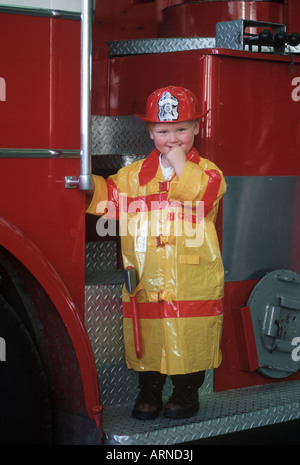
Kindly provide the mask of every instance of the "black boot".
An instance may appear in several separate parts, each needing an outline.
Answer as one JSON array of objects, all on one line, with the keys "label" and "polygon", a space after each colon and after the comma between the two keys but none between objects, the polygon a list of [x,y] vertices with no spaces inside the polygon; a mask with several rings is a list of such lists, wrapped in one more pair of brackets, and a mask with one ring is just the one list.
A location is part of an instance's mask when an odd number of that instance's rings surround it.
[{"label": "black boot", "polygon": [[164,415],[166,418],[181,419],[189,418],[195,415],[199,411],[198,390],[204,382],[205,376],[205,371],[198,372],[184,375],[175,375],[171,376],[174,387],[173,392],[164,409]]},{"label": "black boot", "polygon": [[152,420],[158,417],[162,409],[162,393],[163,387],[165,380],[165,376],[155,372],[147,372],[145,373],[140,373],[140,385],[139,383],[140,393],[136,399],[134,407],[132,412],[132,416],[137,419],[146,420]]},{"label": "black boot", "polygon": [[164,413],[164,417],[168,418],[179,419],[184,419],[189,418],[197,413],[199,409],[198,394],[198,388],[190,387],[184,387],[186,388],[178,387],[174,387],[173,393],[165,406]]}]

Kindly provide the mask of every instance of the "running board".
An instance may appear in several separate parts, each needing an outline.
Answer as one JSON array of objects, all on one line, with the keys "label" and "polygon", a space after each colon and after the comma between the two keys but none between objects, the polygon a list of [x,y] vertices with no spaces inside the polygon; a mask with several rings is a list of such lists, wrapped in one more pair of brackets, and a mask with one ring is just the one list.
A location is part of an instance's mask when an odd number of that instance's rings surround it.
[{"label": "running board", "polygon": [[200,394],[199,398],[200,404],[200,410],[196,416],[187,420],[168,420],[161,417],[152,421],[139,421],[132,418],[131,413],[132,405],[104,407],[103,425],[104,431],[104,444],[109,445],[168,445],[179,444],[252,429],[298,419],[300,418],[300,381],[291,381],[267,385],[238,389],[216,393]]}]

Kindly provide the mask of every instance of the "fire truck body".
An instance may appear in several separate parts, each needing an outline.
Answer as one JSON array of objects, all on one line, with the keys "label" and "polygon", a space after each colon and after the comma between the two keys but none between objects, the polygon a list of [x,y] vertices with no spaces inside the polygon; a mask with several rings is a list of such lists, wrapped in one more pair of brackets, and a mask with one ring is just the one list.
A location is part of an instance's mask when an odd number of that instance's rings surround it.
[{"label": "fire truck body", "polygon": [[[299,128],[300,72],[299,47],[280,43],[258,44],[258,29],[270,29],[274,35],[285,31],[284,20],[288,23],[288,33],[294,32],[297,2],[217,2],[125,1],[121,2],[95,2],[92,52],[92,101],[88,102],[88,66],[80,52],[85,39],[81,26],[80,2],[52,2],[37,9],[39,2],[10,2],[11,6],[0,6],[2,42],[7,46],[2,50],[1,137],[1,195],[0,236],[1,341],[5,341],[6,355],[1,364],[1,389],[7,398],[6,407],[1,406],[8,433],[1,424],[1,443],[22,442],[131,444],[175,444],[300,418],[299,366],[297,342],[300,337],[299,292],[300,275],[298,234],[299,148]],[[228,187],[219,215],[217,227],[225,265],[225,314],[222,344],[223,362],[217,370],[207,372],[205,383],[200,393],[200,411],[196,418],[181,422],[161,418],[149,423],[135,421],[130,415],[137,388],[136,373],[126,369],[123,348],[121,295],[123,278],[116,224],[116,237],[102,236],[106,226],[93,217],[85,217],[85,191],[89,174],[83,161],[83,151],[90,143],[93,172],[105,176],[149,153],[152,147],[144,126],[134,115],[143,112],[147,96],[155,89],[170,84],[186,86],[196,93],[205,115],[196,145],[202,155],[214,161],[224,172]],[[20,411],[25,419],[34,413],[25,426],[45,424],[28,437],[19,426]],[[38,367],[30,376],[12,375],[34,365]],[[197,17],[205,34],[199,33],[192,18]],[[21,349],[27,345],[33,348],[34,358]],[[163,396],[169,396],[171,386],[167,382]],[[85,131],[91,115],[91,135]],[[10,364],[10,355],[15,351],[15,365]]]},{"label": "fire truck body", "polygon": [[[48,381],[48,396],[35,405],[32,397],[38,397],[39,385],[27,386],[26,376],[17,375],[22,364],[31,364],[29,356],[21,352],[20,361],[12,362],[12,353],[16,352],[20,337],[16,329],[12,331],[6,320],[1,321],[2,336],[6,342],[6,360],[1,365],[2,419],[1,442],[48,441],[50,426],[62,442],[74,441],[74,429],[81,431],[80,423],[85,425],[79,441],[99,440],[99,434],[95,425],[96,411],[100,405],[98,383],[94,359],[84,325],[85,247],[85,201],[83,191],[65,189],[65,176],[80,174],[80,69],[81,53],[80,12],[59,14],[51,10],[1,6],[1,40],[4,45],[1,52],[2,76],[6,84],[6,97],[1,103],[1,172],[3,176],[1,211],[1,292],[12,313],[20,317],[23,330],[29,333],[33,346],[38,348],[40,361]],[[47,432],[31,430],[29,418],[46,416],[45,428]],[[49,410],[49,396],[52,404],[52,419]],[[39,377],[39,372],[31,375],[34,379]],[[22,416],[22,428],[18,423]]]}]

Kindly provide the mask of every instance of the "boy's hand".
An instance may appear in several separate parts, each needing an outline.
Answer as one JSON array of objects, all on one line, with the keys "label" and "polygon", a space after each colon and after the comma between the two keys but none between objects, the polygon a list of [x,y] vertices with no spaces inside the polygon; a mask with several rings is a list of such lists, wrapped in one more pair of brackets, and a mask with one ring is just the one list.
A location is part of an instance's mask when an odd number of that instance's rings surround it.
[{"label": "boy's hand", "polygon": [[168,153],[164,154],[167,161],[174,169],[178,178],[179,178],[184,168],[186,161],[186,155],[182,147],[176,145],[170,149]]}]

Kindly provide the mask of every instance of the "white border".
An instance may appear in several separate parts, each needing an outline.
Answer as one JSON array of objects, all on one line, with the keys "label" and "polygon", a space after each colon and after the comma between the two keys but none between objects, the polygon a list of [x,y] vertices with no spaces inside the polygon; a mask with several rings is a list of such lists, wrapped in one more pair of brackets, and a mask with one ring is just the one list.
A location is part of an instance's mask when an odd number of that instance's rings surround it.
[{"label": "white border", "polygon": [[4,1],[0,1],[0,6],[20,7],[27,8],[34,8],[50,10],[55,10],[77,12],[81,12],[81,0],[17,0],[19,1],[13,0],[6,0]]}]

